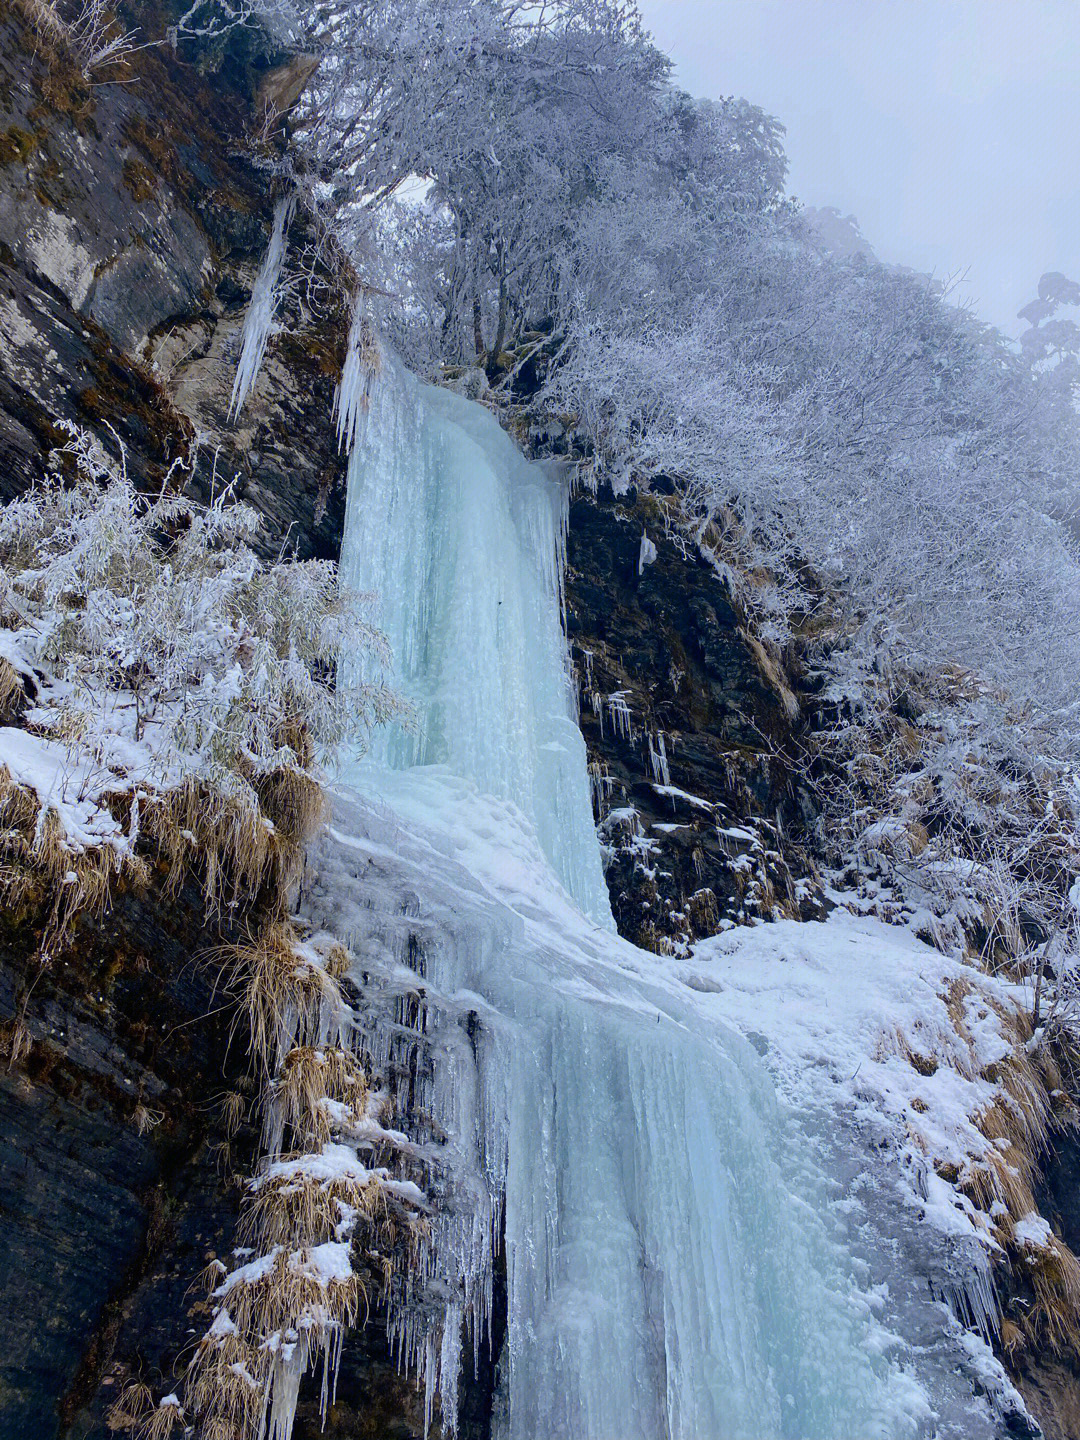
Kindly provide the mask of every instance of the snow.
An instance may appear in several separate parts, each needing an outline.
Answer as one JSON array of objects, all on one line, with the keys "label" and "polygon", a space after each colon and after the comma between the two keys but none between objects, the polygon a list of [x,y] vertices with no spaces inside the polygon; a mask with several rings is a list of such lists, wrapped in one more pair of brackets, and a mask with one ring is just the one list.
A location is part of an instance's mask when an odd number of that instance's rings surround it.
[{"label": "snow", "polygon": [[656,783],[652,788],[658,794],[666,798],[682,800],[697,808],[713,811],[716,807],[714,803],[692,794],[674,785]]},{"label": "snow", "polygon": [[324,1285],[347,1282],[353,1274],[349,1256],[350,1248],[349,1244],[338,1241],[331,1241],[312,1247],[303,1260],[303,1270]]},{"label": "snow", "polygon": [[105,845],[127,852],[129,842],[121,827],[99,800],[102,786],[100,768],[62,743],[8,727],[0,727],[0,765],[6,766],[13,780],[34,790],[43,807],[53,808],[59,816],[67,845],[73,850],[82,851]]},{"label": "snow", "polygon": [[1014,1224],[1014,1235],[1020,1245],[1034,1249],[1042,1249],[1047,1247],[1054,1238],[1050,1225],[1044,1218],[1033,1211]]},{"label": "snow", "polygon": [[210,1337],[221,1338],[238,1334],[237,1328],[231,1319],[226,1308],[222,1307],[217,1313],[207,1333]]},{"label": "snow", "polygon": [[[1002,1092],[984,1072],[1010,1050],[996,1005],[1007,1012],[1025,999],[1017,987],[931,949],[906,931],[838,909],[824,922],[781,921],[700,941],[677,971],[686,984],[712,983],[716,1015],[764,1044],[768,1067],[783,1098],[797,1110],[844,1109],[869,1130],[888,1135],[896,1154],[896,1178],[943,1236],[969,1234],[988,1250],[995,1248],[988,1220],[934,1174],[933,1162],[959,1167],[986,1154],[988,1145],[975,1120]],[[963,1004],[968,1039],[958,1034],[946,996],[956,982],[973,987]],[[971,1285],[984,1288],[986,1269],[973,1257]]]},{"label": "snow", "polygon": [[[354,1147],[338,1142],[329,1142],[318,1152],[287,1160],[278,1160],[271,1163],[262,1175],[250,1183],[256,1190],[265,1179],[310,1180],[323,1184],[346,1181],[362,1186],[375,1181],[384,1190],[400,1199],[418,1207],[425,1206],[426,1200],[422,1190],[414,1182],[393,1178],[385,1168],[370,1169],[361,1162]],[[367,1137],[375,1138],[374,1131],[378,1129],[378,1138],[392,1138],[396,1132],[383,1131],[367,1122]]]}]

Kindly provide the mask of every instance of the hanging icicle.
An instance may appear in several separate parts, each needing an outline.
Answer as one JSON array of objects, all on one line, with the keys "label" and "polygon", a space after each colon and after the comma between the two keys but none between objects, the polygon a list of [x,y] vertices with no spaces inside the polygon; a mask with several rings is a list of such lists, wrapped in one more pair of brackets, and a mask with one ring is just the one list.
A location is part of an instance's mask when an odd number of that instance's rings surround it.
[{"label": "hanging icicle", "polygon": [[369,409],[372,386],[381,369],[381,356],[370,312],[366,290],[361,286],[354,299],[345,361],[340,382],[336,390],[334,403],[339,449],[350,455],[356,444]]},{"label": "hanging icicle", "polygon": [[280,296],[279,284],[286,247],[286,237],[295,207],[295,195],[289,194],[276,202],[271,238],[255,282],[243,326],[240,355],[229,404],[228,416],[231,421],[238,415],[253,387],[260,371]]}]

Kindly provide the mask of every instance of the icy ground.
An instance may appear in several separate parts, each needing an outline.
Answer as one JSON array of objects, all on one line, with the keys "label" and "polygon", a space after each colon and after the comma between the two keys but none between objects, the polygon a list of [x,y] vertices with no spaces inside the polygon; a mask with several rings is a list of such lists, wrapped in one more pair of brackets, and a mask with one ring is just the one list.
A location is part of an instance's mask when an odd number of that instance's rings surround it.
[{"label": "icy ground", "polygon": [[[491,1279],[490,1229],[505,1208],[510,1324],[497,1433],[501,1440],[720,1440],[869,1440],[878,1436],[991,1437],[1020,1402],[985,1343],[955,1320],[954,1309],[992,1326],[986,1247],[960,1196],[934,1174],[933,1158],[962,1157],[985,1144],[971,1120],[993,1089],[975,1078],[941,995],[958,976],[983,988],[991,983],[898,930],[839,911],[825,924],[776,923],[717,936],[681,962],[640,951],[584,917],[556,879],[521,812],[438,766],[364,775],[365,798],[339,788],[332,827],[314,858],[306,902],[310,920],[353,946],[372,1055],[392,1053],[393,1000],[421,991],[431,1070],[419,1101],[445,1135],[443,1215],[434,1226],[430,1267],[450,1318],[441,1338],[430,1332],[430,1305],[398,1317],[405,1343],[449,1394],[459,1360],[453,1332],[463,1314],[485,1323]],[[1004,1044],[993,1009],[974,998],[969,1010],[983,1061]],[[909,1055],[937,1055],[934,1075],[919,1073]]]}]

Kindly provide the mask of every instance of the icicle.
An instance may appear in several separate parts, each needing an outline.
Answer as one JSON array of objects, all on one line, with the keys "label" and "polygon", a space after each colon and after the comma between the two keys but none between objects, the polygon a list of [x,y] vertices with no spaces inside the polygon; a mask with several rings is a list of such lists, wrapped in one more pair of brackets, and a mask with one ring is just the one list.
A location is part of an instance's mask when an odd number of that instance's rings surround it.
[{"label": "icicle", "polygon": [[647,732],[649,766],[654,781],[665,786],[671,786],[670,769],[666,749],[665,737],[663,732],[656,732],[655,741],[652,732]]},{"label": "icicle", "polygon": [[609,717],[612,723],[614,734],[629,741],[633,739],[632,716],[627,699],[628,691],[616,691],[607,696],[606,703]]},{"label": "icicle", "polygon": [[240,355],[229,404],[228,415],[230,421],[238,415],[254,385],[262,364],[279,298],[278,288],[286,247],[286,236],[295,206],[295,196],[291,194],[278,200],[275,207],[271,238],[254,284],[243,326]]},{"label": "icicle", "polygon": [[361,287],[353,301],[351,322],[341,380],[335,392],[334,408],[339,449],[350,455],[356,444],[369,409],[371,389],[381,367],[381,359],[368,308],[365,292]]}]

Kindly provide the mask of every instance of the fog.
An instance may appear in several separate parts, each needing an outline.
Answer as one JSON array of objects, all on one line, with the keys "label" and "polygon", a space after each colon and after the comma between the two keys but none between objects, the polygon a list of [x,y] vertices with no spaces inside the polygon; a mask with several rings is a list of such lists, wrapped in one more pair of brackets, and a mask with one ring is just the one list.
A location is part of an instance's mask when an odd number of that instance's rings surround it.
[{"label": "fog", "polygon": [[961,280],[957,297],[970,300],[979,315],[1015,335],[1022,328],[1015,311],[1033,295],[1039,275],[1053,268],[1080,279],[1080,83],[1080,5],[1074,0],[642,0],[641,8],[656,41],[677,62],[676,81],[695,94],[715,97],[739,93],[778,117],[786,125],[791,192],[806,203],[853,213],[880,258]]}]

